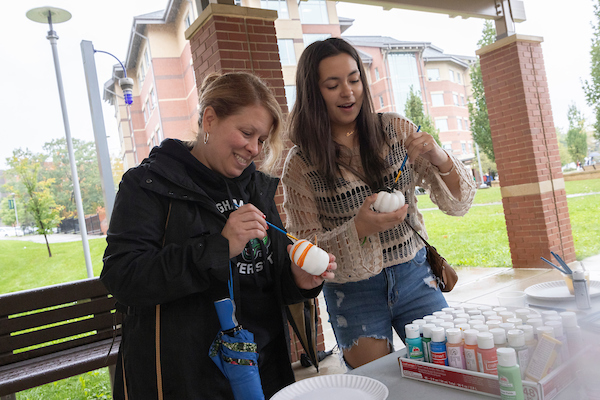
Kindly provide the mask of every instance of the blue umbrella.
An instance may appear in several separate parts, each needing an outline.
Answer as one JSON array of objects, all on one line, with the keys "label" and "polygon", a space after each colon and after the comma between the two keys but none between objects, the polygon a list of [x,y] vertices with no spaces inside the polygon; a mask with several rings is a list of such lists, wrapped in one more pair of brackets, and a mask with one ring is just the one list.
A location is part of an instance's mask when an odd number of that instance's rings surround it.
[{"label": "blue umbrella", "polygon": [[209,351],[209,356],[230,382],[235,399],[264,400],[258,367],[258,357],[257,346],[254,340],[254,335],[240,326],[235,317],[235,304],[232,300],[233,296],[230,276],[229,286],[230,297],[214,302],[221,327],[221,330],[213,342]]}]

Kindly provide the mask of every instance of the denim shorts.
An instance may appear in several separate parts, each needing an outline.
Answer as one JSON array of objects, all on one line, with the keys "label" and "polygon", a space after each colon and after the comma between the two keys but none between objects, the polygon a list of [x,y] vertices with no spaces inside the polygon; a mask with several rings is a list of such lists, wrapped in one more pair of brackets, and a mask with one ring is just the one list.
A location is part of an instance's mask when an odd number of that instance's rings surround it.
[{"label": "denim shorts", "polygon": [[370,337],[378,339],[387,339],[389,344],[393,347],[392,327],[403,341],[405,341],[405,325],[415,320],[447,306],[446,300],[438,287],[429,285],[434,278],[429,264],[426,259],[426,249],[422,248],[411,261],[385,268],[377,275],[365,280],[340,284],[326,283],[323,289],[330,321],[338,344],[343,350],[353,346],[360,337]]}]

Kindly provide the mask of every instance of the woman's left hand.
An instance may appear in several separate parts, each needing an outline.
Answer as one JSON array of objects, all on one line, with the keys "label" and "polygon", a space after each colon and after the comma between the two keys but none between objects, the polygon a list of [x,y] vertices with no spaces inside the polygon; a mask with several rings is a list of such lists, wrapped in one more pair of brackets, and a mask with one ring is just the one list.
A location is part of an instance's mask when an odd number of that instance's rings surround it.
[{"label": "woman's left hand", "polygon": [[433,136],[425,132],[421,131],[417,132],[415,131],[410,133],[405,140],[405,146],[410,162],[413,163],[420,156],[428,160],[432,164],[439,167],[448,162],[452,162],[444,150],[438,145]]},{"label": "woman's left hand", "polygon": [[[335,276],[333,272],[331,272],[337,269],[337,265],[335,261],[335,256],[329,252],[329,263],[325,272],[318,276],[310,274],[292,262],[291,268],[294,280],[297,286],[302,289],[308,290],[313,289],[317,287],[322,284],[324,280],[329,279],[333,279]],[[287,249],[289,254],[292,245],[290,244]]]}]

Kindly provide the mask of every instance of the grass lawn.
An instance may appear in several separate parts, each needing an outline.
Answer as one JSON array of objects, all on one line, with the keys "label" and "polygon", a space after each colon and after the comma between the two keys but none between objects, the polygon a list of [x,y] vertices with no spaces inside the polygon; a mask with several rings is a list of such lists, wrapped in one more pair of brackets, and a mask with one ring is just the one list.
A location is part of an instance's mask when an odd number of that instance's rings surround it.
[{"label": "grass lawn", "polygon": [[[511,267],[511,262],[500,189],[490,188],[478,191],[474,200],[474,205],[465,217],[452,217],[441,213],[426,195],[418,196],[419,208],[423,213],[431,243],[454,266]],[[53,257],[49,258],[45,244],[12,240],[0,240],[0,294],[87,278],[81,242],[74,242],[50,244]],[[600,180],[593,180],[565,182],[567,195],[589,194],[567,198],[577,260],[600,253],[600,224],[598,220],[600,211]],[[109,377],[106,369],[102,369],[18,393],[17,400],[74,400],[111,399]],[[107,243],[104,238],[89,240],[94,275],[98,277],[102,268],[102,256]]]}]

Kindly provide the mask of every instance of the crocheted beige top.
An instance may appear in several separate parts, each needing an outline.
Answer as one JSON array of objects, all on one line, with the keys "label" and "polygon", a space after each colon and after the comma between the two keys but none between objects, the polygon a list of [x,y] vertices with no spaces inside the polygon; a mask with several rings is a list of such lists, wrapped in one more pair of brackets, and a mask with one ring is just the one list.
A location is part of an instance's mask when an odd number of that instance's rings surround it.
[{"label": "crocheted beige top", "polygon": [[[282,181],[284,192],[283,206],[287,216],[286,228],[293,236],[310,240],[314,243],[317,236],[317,245],[336,256],[337,268],[333,282],[342,283],[362,280],[378,274],[386,267],[410,261],[424,245],[404,222],[392,229],[368,236],[365,242],[357,234],[354,219],[366,197],[372,194],[371,188],[347,169],[341,167],[341,176],[334,187],[328,184],[322,175],[310,163],[296,145],[290,150],[284,165]],[[413,166],[407,162],[398,181],[399,189],[405,194],[408,207],[409,223],[427,238],[422,215],[417,208],[416,186],[420,186],[427,190],[433,202],[445,213],[454,216],[462,216],[469,210],[477,189],[471,173],[459,160],[450,155],[460,178],[460,199],[454,198],[439,174],[438,168],[419,156]],[[389,187],[394,182],[406,153],[403,142],[409,132],[414,132],[417,128],[412,122],[395,113],[383,113],[382,124],[390,139],[391,146],[385,149],[385,158],[389,165],[384,177],[384,184]],[[350,149],[343,147],[341,158],[358,172],[362,173],[359,148]]]}]

